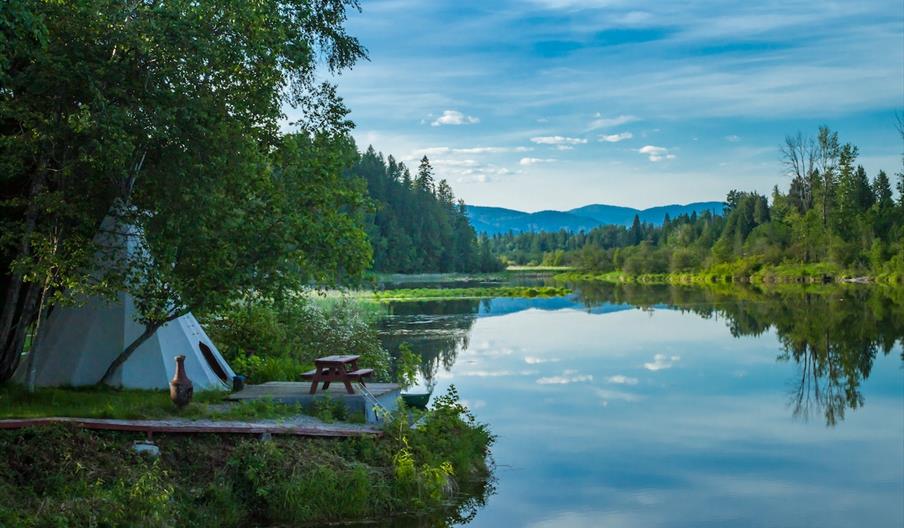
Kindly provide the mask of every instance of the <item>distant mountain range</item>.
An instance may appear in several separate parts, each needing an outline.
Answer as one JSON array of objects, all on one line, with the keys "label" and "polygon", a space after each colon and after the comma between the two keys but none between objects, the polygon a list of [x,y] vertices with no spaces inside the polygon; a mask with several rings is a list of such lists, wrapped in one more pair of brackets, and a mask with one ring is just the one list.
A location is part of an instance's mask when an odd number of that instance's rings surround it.
[{"label": "distant mountain range", "polygon": [[548,210],[531,213],[497,207],[467,206],[467,213],[471,224],[478,233],[497,234],[511,231],[516,233],[523,232],[558,231],[564,229],[568,231],[589,230],[601,225],[619,225],[630,226],[636,214],[642,222],[661,225],[666,215],[671,218],[695,212],[699,215],[705,211],[722,214],[725,204],[721,202],[697,202],[684,205],[677,204],[654,207],[642,210],[633,208],[599,204],[593,204],[565,211]]}]

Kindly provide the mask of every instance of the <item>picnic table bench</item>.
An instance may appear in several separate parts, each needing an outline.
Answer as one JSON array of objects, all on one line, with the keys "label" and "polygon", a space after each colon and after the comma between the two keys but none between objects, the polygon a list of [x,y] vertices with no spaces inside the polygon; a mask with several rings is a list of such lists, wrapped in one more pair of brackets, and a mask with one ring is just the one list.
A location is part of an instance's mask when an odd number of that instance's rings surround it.
[{"label": "picnic table bench", "polygon": [[366,385],[363,379],[372,375],[373,369],[361,369],[357,368],[358,355],[331,355],[315,359],[315,368],[302,374],[302,379],[311,380],[310,394],[315,394],[319,383],[323,381],[323,390],[327,390],[332,381],[341,381],[350,395],[355,393],[351,383],[353,381]]}]

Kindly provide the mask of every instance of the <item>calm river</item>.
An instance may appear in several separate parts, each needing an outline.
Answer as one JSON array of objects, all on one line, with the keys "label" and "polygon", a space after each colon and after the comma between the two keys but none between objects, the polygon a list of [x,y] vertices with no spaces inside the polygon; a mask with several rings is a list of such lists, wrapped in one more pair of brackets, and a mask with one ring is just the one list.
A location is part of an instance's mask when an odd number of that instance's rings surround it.
[{"label": "calm river", "polygon": [[383,323],[383,338],[389,349],[406,340],[423,358],[423,373],[440,395],[453,382],[479,421],[487,423],[498,438],[492,453],[496,464],[494,490],[470,510],[469,526],[594,527],[699,527],[703,526],[824,527],[904,527],[904,377],[901,342],[904,337],[904,292],[865,287],[809,291],[793,288],[780,293],[743,289],[718,290],[585,284],[568,297],[396,303]]}]

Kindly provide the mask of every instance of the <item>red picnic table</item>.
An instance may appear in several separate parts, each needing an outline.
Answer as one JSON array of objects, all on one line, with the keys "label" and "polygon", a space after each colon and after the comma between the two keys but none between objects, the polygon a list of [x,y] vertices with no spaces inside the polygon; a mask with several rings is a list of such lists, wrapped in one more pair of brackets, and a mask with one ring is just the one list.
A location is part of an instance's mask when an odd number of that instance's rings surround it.
[{"label": "red picnic table", "polygon": [[323,390],[327,390],[332,381],[342,381],[349,395],[355,393],[351,384],[352,380],[364,384],[364,378],[369,376],[373,373],[373,369],[361,369],[357,368],[358,355],[331,355],[315,359],[315,369],[302,374],[302,379],[311,381],[310,395],[316,393],[319,382],[323,382]]}]

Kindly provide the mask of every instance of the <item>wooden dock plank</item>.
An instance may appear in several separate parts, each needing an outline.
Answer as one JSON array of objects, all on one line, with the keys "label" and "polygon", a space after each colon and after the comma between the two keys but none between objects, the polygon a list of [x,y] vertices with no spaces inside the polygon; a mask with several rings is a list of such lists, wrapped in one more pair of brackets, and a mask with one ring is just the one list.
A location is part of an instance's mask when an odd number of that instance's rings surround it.
[{"label": "wooden dock plank", "polygon": [[376,428],[360,427],[345,427],[333,425],[301,425],[286,423],[197,420],[128,420],[61,417],[26,419],[8,419],[0,420],[0,429],[14,429],[62,423],[72,424],[87,429],[125,431],[149,433],[200,434],[261,434],[265,433],[314,437],[343,437],[382,436],[382,431]]},{"label": "wooden dock plank", "polygon": [[[347,394],[342,384],[333,384],[326,390],[321,389],[314,395],[309,394],[310,382],[268,382],[263,384],[247,385],[243,390],[228,395],[226,399],[234,401],[265,399],[271,399],[279,401],[294,401],[307,402],[327,394],[334,399],[365,399],[361,393]],[[399,393],[401,388],[398,384],[386,383],[368,383],[367,387],[370,393],[377,397]]]}]

